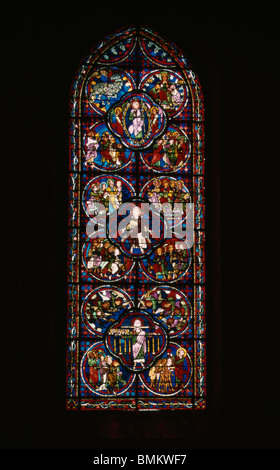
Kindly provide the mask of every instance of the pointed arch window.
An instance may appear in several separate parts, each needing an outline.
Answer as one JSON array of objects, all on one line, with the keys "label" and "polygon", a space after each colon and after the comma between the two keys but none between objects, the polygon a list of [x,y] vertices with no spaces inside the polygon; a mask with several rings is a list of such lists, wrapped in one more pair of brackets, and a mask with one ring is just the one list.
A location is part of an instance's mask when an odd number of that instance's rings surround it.
[{"label": "pointed arch window", "polygon": [[67,364],[67,409],[144,411],[149,410],[204,409],[206,405],[205,261],[204,141],[204,104],[199,80],[181,51],[172,43],[146,27],[130,27],[118,31],[97,44],[83,61],[73,81],[70,102],[68,261]]}]

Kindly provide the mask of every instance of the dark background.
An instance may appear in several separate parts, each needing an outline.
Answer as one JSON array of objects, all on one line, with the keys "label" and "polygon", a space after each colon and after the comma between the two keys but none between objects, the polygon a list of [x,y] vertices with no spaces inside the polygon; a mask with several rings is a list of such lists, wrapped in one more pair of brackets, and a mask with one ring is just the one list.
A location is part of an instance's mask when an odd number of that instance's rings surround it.
[{"label": "dark background", "polygon": [[[1,178],[3,209],[2,224],[3,280],[1,397],[3,449],[134,449],[279,448],[279,326],[277,246],[278,239],[277,182],[278,143],[279,34],[276,22],[277,10],[257,3],[244,10],[244,4],[223,8],[212,3],[187,1],[183,3],[149,5],[137,4],[137,11],[122,4],[76,3],[61,11],[55,7],[7,8],[1,19],[1,77],[2,151]],[[205,98],[206,118],[207,257],[208,371],[209,407],[207,413],[168,413],[112,414],[65,411],[66,294],[67,226],[68,114],[70,85],[81,61],[95,43],[120,27],[132,24],[145,24],[171,39],[186,55],[200,79]]]}]

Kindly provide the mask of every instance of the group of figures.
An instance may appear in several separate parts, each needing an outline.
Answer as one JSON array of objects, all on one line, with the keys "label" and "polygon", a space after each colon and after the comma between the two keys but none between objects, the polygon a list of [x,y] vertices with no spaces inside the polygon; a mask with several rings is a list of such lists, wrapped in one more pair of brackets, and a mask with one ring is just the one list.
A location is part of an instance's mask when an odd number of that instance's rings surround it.
[{"label": "group of figures", "polygon": [[170,126],[169,130],[165,134],[155,141],[151,148],[141,153],[142,158],[147,166],[158,172],[161,171],[165,172],[170,171],[172,172],[177,170],[187,163],[190,152],[190,146],[188,138],[181,129],[176,129],[175,126]]},{"label": "group of figures", "polygon": [[91,216],[95,215],[100,212],[100,203],[104,208],[105,212],[111,213],[118,209],[122,202],[122,180],[115,180],[112,178],[104,178],[106,179],[97,180],[93,182],[90,186],[89,191],[89,198],[85,202],[87,213]]},{"label": "group of figures", "polygon": [[153,315],[158,320],[163,323],[168,330],[171,337],[175,337],[183,332],[186,332],[188,326],[191,318],[191,307],[188,298],[177,289],[173,287],[159,286],[144,294],[139,301],[139,306],[145,309]]},{"label": "group of figures", "polygon": [[145,92],[148,92],[151,97],[167,112],[169,116],[173,116],[179,112],[186,103],[187,90],[183,79],[174,72],[163,70],[165,71],[159,71],[153,72],[147,75],[142,82],[141,87]]},{"label": "group of figures", "polygon": [[[93,73],[87,87],[89,102],[93,109],[99,113],[105,114],[112,105],[119,102],[124,95],[135,89],[135,83],[131,74],[117,67],[101,67]],[[161,71],[157,70],[147,74],[142,80],[140,84],[140,91],[146,93],[167,112],[170,117],[178,114],[186,104],[188,92],[186,85],[182,77],[178,73],[168,70]],[[133,108],[138,110],[138,107]]]},{"label": "group of figures", "polygon": [[[182,347],[167,350],[162,357],[167,344],[167,332],[173,337],[186,330],[190,317],[190,307],[187,298],[174,289],[161,289],[150,291],[139,300],[139,306],[144,312],[131,322],[131,318],[119,320],[133,306],[133,302],[123,291],[109,287],[94,291],[83,304],[83,318],[89,331],[100,336],[105,335],[107,348],[91,348],[86,355],[87,376],[91,389],[98,393],[118,394],[125,388],[128,379],[126,367],[132,372],[142,371],[142,381],[147,387],[160,393],[171,393],[184,385],[184,375],[190,375],[189,366],[186,362],[187,350]],[[148,167],[158,171],[175,171],[184,165],[189,155],[190,147],[187,136],[180,128],[167,124],[167,117],[176,116],[184,107],[187,97],[187,89],[179,75],[174,72],[160,71],[148,74],[142,81],[138,93],[134,89],[134,83],[128,72],[120,71],[115,67],[110,68],[102,67],[94,73],[88,86],[89,103],[100,114],[106,114],[107,119],[88,128],[84,140],[85,164],[87,169],[99,168],[108,171],[122,169],[130,160],[135,150],[139,150],[141,157]],[[111,281],[122,279],[132,269],[133,261],[122,252],[128,243],[127,254],[148,253],[143,250],[151,243],[146,233],[144,245],[142,239],[127,242],[126,233],[121,233],[123,249],[107,237],[94,237],[84,245],[84,263],[89,273],[97,279]],[[190,260],[190,254],[184,241],[174,237],[159,244],[140,261],[142,269],[149,279],[161,282],[173,282],[181,277],[188,268]],[[94,218],[100,210],[100,204],[106,214],[116,213],[120,206],[134,195],[133,185],[119,176],[104,174],[90,181],[84,190],[83,203],[87,215]],[[180,203],[184,212],[191,196],[181,179],[160,176],[147,182],[138,195],[160,212],[166,209]],[[129,226],[137,225],[142,209],[135,207]]]},{"label": "group of figures", "polygon": [[[93,219],[98,215],[113,214],[124,204],[136,195],[131,182],[119,176],[113,175],[102,175],[97,177],[96,177],[89,181],[86,186],[83,193],[83,199],[82,201],[84,210],[88,217]],[[99,218],[103,220],[103,217]]]},{"label": "group of figures", "polygon": [[[176,394],[186,387],[191,375],[191,362],[185,347],[168,348],[164,355],[153,363],[146,371],[142,371],[140,375],[140,381],[145,390],[163,394]],[[101,347],[97,348],[90,348],[86,353],[83,360],[83,376],[87,381],[91,390],[100,395],[106,396],[123,394],[134,380],[134,374],[126,370],[116,358],[109,354]],[[133,346],[141,362],[141,350],[143,350],[143,345],[139,345],[136,340]]]},{"label": "group of figures", "polygon": [[176,355],[172,354],[171,348],[167,352],[167,357],[160,358],[149,370],[150,387],[162,393],[174,392],[179,387],[181,387],[184,382],[185,376],[189,376],[189,367],[186,366],[185,359],[187,352],[185,348],[180,348],[176,350]]},{"label": "group of figures", "polygon": [[[195,75],[190,75],[189,66],[181,54],[146,28],[129,29],[99,44],[83,64],[73,88],[71,155],[78,161],[70,169],[79,178],[78,189],[73,182],[72,201],[77,202],[77,250],[71,253],[78,280],[73,306],[77,329],[68,352],[70,396],[76,398],[79,410],[86,405],[94,407],[104,402],[106,409],[125,408],[127,402],[132,402],[139,409],[141,400],[152,409],[152,401],[171,409],[173,396],[185,407],[186,398],[194,403],[197,396],[202,397],[202,392],[197,387],[199,374],[204,374],[204,364],[194,332],[197,315],[195,273],[196,246],[193,252],[183,232],[188,230],[187,219],[193,199],[198,200],[195,190],[197,148],[203,151],[203,139],[195,128],[197,112],[203,105],[198,84],[194,95]],[[157,221],[160,228],[158,239],[152,229],[150,211],[145,215],[144,205],[156,213],[153,222]],[[134,228],[137,237],[130,236]]]},{"label": "group of figures", "polygon": [[[183,333],[188,337],[188,327],[191,332],[192,307],[187,296],[174,287],[164,286],[159,286],[143,294],[138,303],[138,308],[135,308],[131,296],[123,290],[105,285],[90,292],[83,303],[82,312],[82,317],[88,330],[105,339],[106,349],[100,342],[87,350],[84,356],[83,367],[83,374],[91,389],[99,394],[121,394],[132,381],[135,372],[141,372],[141,382],[145,388],[164,394],[176,393],[185,386],[190,377],[191,371],[191,361],[186,346],[181,346],[172,342]],[[168,344],[168,334],[172,340]]]},{"label": "group of figures", "polygon": [[[134,264],[133,258],[124,254],[122,250],[108,239],[96,237],[84,244],[83,251],[83,259],[88,272],[94,277],[100,280],[105,280],[112,281],[120,279],[128,275]],[[140,260],[140,265],[144,273],[149,279],[161,282],[174,282],[182,277],[186,272],[190,266],[191,256],[188,246],[184,240],[179,241],[175,238],[172,238],[163,244],[154,249],[149,255]]]},{"label": "group of figures", "polygon": [[[192,311],[190,303],[187,296],[174,287],[162,286],[158,286],[142,295],[138,302],[138,307],[148,312],[158,321],[163,324],[168,331],[171,337],[175,337],[184,332],[188,334],[188,329],[192,315]],[[130,296],[122,290],[115,287],[107,286],[92,290],[83,303],[82,312],[82,316],[87,329],[94,334],[102,336],[111,325],[115,323],[125,310],[131,309],[134,305]]]},{"label": "group of figures", "polygon": [[127,165],[133,154],[132,150],[140,149],[142,158],[147,167],[159,171],[175,171],[183,166],[189,158],[190,152],[190,141],[183,130],[173,125],[168,126],[167,116],[173,117],[181,112],[186,103],[188,92],[183,80],[177,73],[168,71],[155,71],[149,74],[142,80],[139,91],[135,91],[135,84],[129,73],[115,67],[109,68],[104,67],[97,70],[92,76],[87,88],[90,104],[99,114],[104,115],[104,120],[84,130],[84,143],[85,169],[100,168],[105,170],[122,169]]},{"label": "group of figures", "polygon": [[[84,207],[89,216],[95,215],[98,207],[98,203],[103,205],[106,212],[111,213],[117,210],[121,204],[134,195],[134,190],[129,182],[120,177],[112,176],[104,176],[95,178],[89,182],[84,192]],[[176,204],[182,204],[182,210],[185,212],[187,204],[191,202],[190,194],[188,190],[185,186],[183,180],[170,177],[158,177],[149,181],[141,190],[140,197],[152,204],[154,209],[163,210],[165,204],[169,204],[171,209]]]},{"label": "group of figures", "polygon": [[98,279],[111,281],[122,277],[128,273],[132,266],[132,260],[125,256],[124,255],[117,246],[113,245],[108,239],[96,237],[91,240],[91,242],[86,243],[84,247],[84,257],[87,269],[89,270],[92,275]]},{"label": "group of figures", "polygon": [[118,139],[102,126],[101,129],[89,129],[86,136],[85,143],[85,164],[89,169],[93,169],[94,167],[107,169],[120,169],[125,165],[130,157],[131,152],[122,145]]},{"label": "group of figures", "polygon": [[159,210],[163,209],[165,204],[169,204],[173,208],[175,203],[182,204],[182,209],[185,213],[186,209],[186,204],[190,202],[190,196],[189,191],[185,188],[184,183],[181,179],[170,178],[164,177],[157,178],[153,179],[148,183],[146,184],[141,193],[141,196],[148,199],[149,202],[153,204],[155,208]]},{"label": "group of figures", "polygon": [[[105,124],[89,128],[86,134],[84,143],[85,151],[85,167],[88,169],[100,168],[106,170],[118,170],[124,168],[129,162],[133,154],[132,150],[126,147],[124,143],[108,129]],[[157,171],[175,171],[185,165],[188,159],[190,152],[190,145],[187,135],[180,129],[174,126],[170,126],[165,134],[155,140],[151,146],[146,149],[142,149],[140,154],[147,167]],[[122,111],[120,107],[116,107],[116,124],[112,123],[112,128],[121,133],[122,122],[120,114]],[[156,131],[155,126],[158,126],[159,113],[154,106],[151,111],[154,115],[150,129],[152,136]],[[145,125],[141,117],[141,124],[132,123],[133,127]],[[137,133],[138,138],[142,137],[142,131]]]},{"label": "group of figures", "polygon": [[190,262],[190,253],[187,245],[184,240],[179,241],[173,238],[155,249],[148,259],[144,259],[143,262],[144,272],[150,279],[162,282],[166,281],[171,282],[175,281],[180,278],[188,269]]},{"label": "group of figures", "polygon": [[89,294],[83,305],[82,314],[88,330],[98,335],[102,335],[110,325],[116,321],[118,317],[122,314],[124,310],[132,307],[133,303],[129,296],[122,290],[109,286],[105,287],[99,288]]},{"label": "group of figures", "polygon": [[128,95],[124,96],[122,100],[110,110],[108,119],[110,128],[118,135],[125,145],[135,149],[148,146],[163,130],[167,122],[165,114],[162,108],[155,103],[149,96],[142,92],[135,92]]},{"label": "group of figures", "polygon": [[92,350],[87,353],[87,361],[89,369],[88,378],[90,384],[93,389],[99,392],[104,391],[110,393],[116,394],[116,392],[126,384],[126,380],[124,380],[122,376],[123,374],[120,369],[120,365],[118,361],[109,355],[105,355],[104,351],[100,349],[96,351]]}]

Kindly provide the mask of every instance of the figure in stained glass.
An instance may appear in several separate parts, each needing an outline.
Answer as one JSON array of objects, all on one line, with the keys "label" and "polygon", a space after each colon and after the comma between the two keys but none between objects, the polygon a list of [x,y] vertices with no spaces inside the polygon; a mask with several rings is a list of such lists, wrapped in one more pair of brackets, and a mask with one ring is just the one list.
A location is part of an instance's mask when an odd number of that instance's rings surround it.
[{"label": "figure in stained glass", "polygon": [[139,301],[139,306],[151,313],[168,328],[170,336],[176,336],[186,330],[191,316],[191,308],[190,303],[186,296],[182,294],[179,290],[173,287],[159,286],[144,294]]},{"label": "figure in stained glass", "polygon": [[184,372],[184,359],[186,355],[187,351],[183,348],[179,348],[176,353],[176,358],[174,358],[175,374],[176,384],[179,385],[183,384]]},{"label": "figure in stained glass", "polygon": [[[199,81],[183,54],[177,47],[147,27],[129,27],[109,35],[94,48],[84,60],[73,82],[70,104],[69,225],[67,352],[67,408],[81,410],[144,410],[203,409],[206,405],[206,388],[205,229],[204,168],[204,105]],[[189,243],[188,234],[190,230],[193,235]]]},{"label": "figure in stained glass", "polygon": [[[100,214],[103,210],[108,213],[114,213],[120,206],[123,203],[134,195],[134,190],[130,183],[125,179],[115,175],[109,176],[102,175],[91,180],[87,185],[84,191],[83,198],[83,204],[85,212],[90,216],[94,216],[97,210]],[[103,206],[99,208],[98,203]]]},{"label": "figure in stained glass", "polygon": [[143,368],[145,361],[145,356],[147,349],[146,337],[146,333],[143,328],[143,324],[141,319],[136,318],[133,322],[133,328],[132,332],[122,336],[128,339],[132,339],[132,345],[133,365],[134,370],[138,362]]},{"label": "figure in stained glass", "polygon": [[110,286],[106,286],[94,290],[89,293],[82,306],[82,316],[88,329],[98,335],[104,334],[109,325],[116,321],[117,318],[127,309],[133,306],[133,303],[129,296],[123,291],[119,289],[113,288]]},{"label": "figure in stained glass", "polygon": [[188,138],[181,129],[179,129],[174,126],[170,126],[165,134],[154,142],[153,146],[147,150],[141,152],[141,155],[147,165],[157,171],[174,171],[182,167],[188,160],[190,148]]},{"label": "figure in stained glass", "polygon": [[171,238],[162,245],[157,248],[150,256],[149,258],[141,260],[141,264],[145,275],[151,279],[162,282],[166,281],[173,282],[182,277],[188,268],[190,263],[190,253],[186,244],[183,240],[179,241],[175,238]]},{"label": "figure in stained glass", "polygon": [[179,347],[172,343],[163,356],[155,362],[155,364],[146,372],[141,377],[144,387],[161,395],[177,395],[186,387],[189,380],[190,380],[191,364],[187,351],[185,347]]},{"label": "figure in stained glass", "polygon": [[101,349],[91,348],[86,354],[84,358],[84,375],[90,388],[94,392],[98,392],[98,394],[109,395],[115,395],[121,392],[123,388],[127,385],[127,376],[122,369],[118,361],[107,354]]},{"label": "figure in stained glass", "polygon": [[148,368],[155,360],[159,355],[163,353],[166,348],[167,342],[167,334],[164,326],[155,320],[146,311],[142,310],[132,309],[131,311],[127,310],[107,331],[105,338],[106,344],[108,349],[121,363],[132,371],[137,371]]},{"label": "figure in stained glass", "polygon": [[128,163],[132,155],[132,151],[124,147],[120,140],[111,133],[105,123],[103,123],[90,127],[85,137],[85,162],[87,169],[91,169],[98,168],[106,170],[121,169]]},{"label": "figure in stained glass", "polygon": [[112,104],[118,101],[122,96],[133,88],[133,81],[129,74],[120,69],[113,67],[104,67],[93,72],[89,81],[88,88],[89,104],[98,112],[104,114]]},{"label": "figure in stained glass", "polygon": [[91,385],[95,388],[99,382],[99,363],[100,363],[103,356],[102,355],[102,351],[89,351],[87,355],[88,359],[89,373],[89,381]]},{"label": "figure in stained glass", "polygon": [[150,202],[154,202],[156,206],[159,210],[163,209],[166,203],[172,206],[176,203],[182,203],[182,208],[185,212],[186,208],[186,203],[190,202],[190,195],[182,180],[168,177],[157,177],[146,184],[141,193],[141,197],[147,197]]},{"label": "figure in stained glass", "polygon": [[132,261],[121,253],[119,249],[115,246],[107,239],[97,237],[85,243],[83,251],[84,263],[91,275],[100,280],[113,280],[118,279],[126,275],[130,270],[132,266]]},{"label": "figure in stained glass", "polygon": [[150,96],[166,111],[168,115],[176,115],[186,104],[187,94],[188,94],[185,82],[181,76],[169,70],[162,71],[150,72],[142,81],[141,87],[145,92],[149,92]]},{"label": "figure in stained glass", "polygon": [[114,213],[110,218],[110,222],[108,225],[108,234],[109,238],[125,255],[136,259],[142,258],[150,254],[163,241],[165,234],[165,227],[163,218],[153,210],[144,200],[137,203],[135,200],[130,203],[124,203],[119,211]]},{"label": "figure in stained glass", "polygon": [[108,113],[108,124],[112,132],[116,134],[121,140],[125,146],[135,149],[139,148],[148,147],[154,139],[158,137],[163,131],[167,123],[167,119],[164,110],[152,100],[150,96],[142,92],[135,92],[124,95],[122,98],[117,104],[111,107]]}]

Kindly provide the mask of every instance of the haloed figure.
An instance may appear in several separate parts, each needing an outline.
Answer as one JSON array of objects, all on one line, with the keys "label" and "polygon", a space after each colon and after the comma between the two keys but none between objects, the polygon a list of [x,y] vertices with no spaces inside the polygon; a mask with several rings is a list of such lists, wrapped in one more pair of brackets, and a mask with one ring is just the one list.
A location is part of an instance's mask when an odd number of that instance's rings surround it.
[{"label": "haloed figure", "polygon": [[129,133],[136,139],[141,139],[143,136],[143,129],[144,121],[142,117],[141,105],[139,100],[138,99],[134,99],[132,103],[132,110],[131,110],[129,118],[132,123],[129,127]]},{"label": "haloed figure", "polygon": [[146,334],[143,328],[142,321],[139,319],[135,319],[132,325],[133,329],[131,334],[123,336],[132,340],[133,367],[135,369],[137,364],[140,363],[141,366],[144,367],[146,351],[147,347],[146,346]]}]

